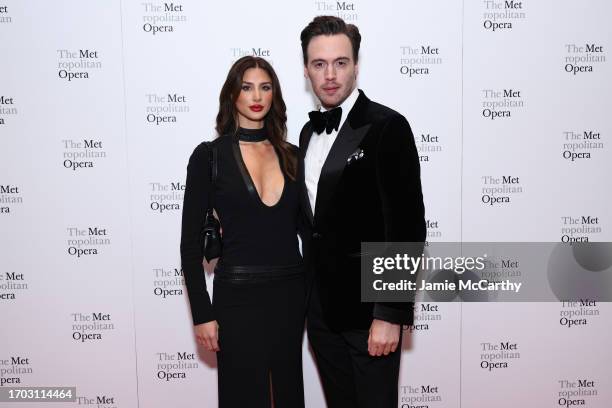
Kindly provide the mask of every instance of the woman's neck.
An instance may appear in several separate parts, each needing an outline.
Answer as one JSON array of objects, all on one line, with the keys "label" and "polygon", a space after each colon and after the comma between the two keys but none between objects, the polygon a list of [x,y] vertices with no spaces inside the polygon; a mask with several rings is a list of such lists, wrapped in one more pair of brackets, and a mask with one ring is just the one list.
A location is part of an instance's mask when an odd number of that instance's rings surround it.
[{"label": "woman's neck", "polygon": [[240,118],[239,123],[239,127],[246,129],[262,129],[264,126],[264,121],[253,121]]}]

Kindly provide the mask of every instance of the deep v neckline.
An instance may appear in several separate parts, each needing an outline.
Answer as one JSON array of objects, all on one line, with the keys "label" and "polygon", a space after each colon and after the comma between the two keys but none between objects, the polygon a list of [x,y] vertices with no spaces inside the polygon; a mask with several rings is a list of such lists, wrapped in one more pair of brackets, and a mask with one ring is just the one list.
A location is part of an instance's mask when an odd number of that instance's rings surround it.
[{"label": "deep v neckline", "polygon": [[275,147],[274,148],[276,156],[283,179],[283,185],[281,193],[278,200],[273,205],[267,205],[262,199],[256,188],[249,171],[243,158],[238,139],[234,139],[232,145],[233,151],[235,159],[249,194],[262,206],[266,208],[273,208],[277,207],[284,197],[287,184],[287,180],[283,171],[282,170],[282,166],[281,159]]}]

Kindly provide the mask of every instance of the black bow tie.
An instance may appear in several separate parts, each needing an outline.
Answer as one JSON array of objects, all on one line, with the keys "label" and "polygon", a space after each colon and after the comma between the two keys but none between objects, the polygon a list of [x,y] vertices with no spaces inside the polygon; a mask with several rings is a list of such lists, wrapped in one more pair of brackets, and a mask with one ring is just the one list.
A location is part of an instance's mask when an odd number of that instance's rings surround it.
[{"label": "black bow tie", "polygon": [[309,112],[309,117],[316,133],[320,134],[324,129],[328,135],[334,130],[338,130],[341,118],[342,112],[341,107],[337,107],[330,110],[323,112],[317,111],[313,111]]}]

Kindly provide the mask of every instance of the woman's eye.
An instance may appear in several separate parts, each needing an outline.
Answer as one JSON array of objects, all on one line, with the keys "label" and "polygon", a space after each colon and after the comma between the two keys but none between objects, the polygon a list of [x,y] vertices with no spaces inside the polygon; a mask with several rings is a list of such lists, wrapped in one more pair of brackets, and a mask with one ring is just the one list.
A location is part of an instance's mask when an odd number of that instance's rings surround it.
[{"label": "woman's eye", "polygon": [[250,88],[251,87],[247,85],[243,85],[242,88],[243,91],[248,91]]},{"label": "woman's eye", "polygon": [[269,91],[273,88],[269,85],[265,85],[261,88],[266,91]]}]

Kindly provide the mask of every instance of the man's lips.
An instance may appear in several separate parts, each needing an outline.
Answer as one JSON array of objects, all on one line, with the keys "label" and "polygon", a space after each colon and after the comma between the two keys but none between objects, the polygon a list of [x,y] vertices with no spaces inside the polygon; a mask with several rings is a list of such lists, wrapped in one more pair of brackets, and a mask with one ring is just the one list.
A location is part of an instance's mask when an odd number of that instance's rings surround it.
[{"label": "man's lips", "polygon": [[332,95],[341,87],[337,86],[333,86],[335,87],[323,87],[323,90],[326,94],[331,95]]},{"label": "man's lips", "polygon": [[254,112],[259,112],[263,110],[263,106],[261,105],[252,105],[248,107]]}]

